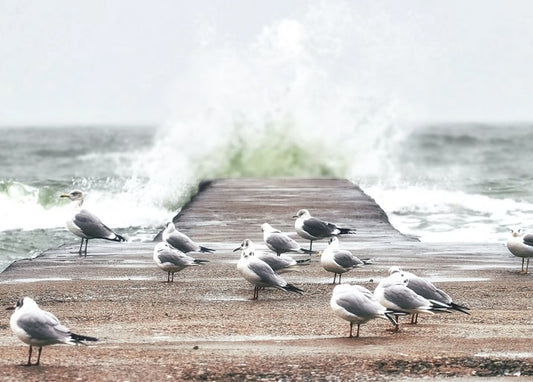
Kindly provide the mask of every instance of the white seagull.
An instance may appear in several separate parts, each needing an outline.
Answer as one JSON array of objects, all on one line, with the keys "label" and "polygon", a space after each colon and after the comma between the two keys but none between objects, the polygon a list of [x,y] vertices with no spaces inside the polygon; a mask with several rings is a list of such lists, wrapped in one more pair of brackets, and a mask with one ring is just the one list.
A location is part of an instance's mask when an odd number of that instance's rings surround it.
[{"label": "white seagull", "polygon": [[[84,197],[83,191],[78,190],[74,190],[67,194],[62,194],[60,197],[69,199],[75,203],[75,210],[71,217],[67,220],[66,225],[71,232],[77,236],[81,237],[81,242],[79,252],[80,256],[84,253],[87,257],[87,247],[89,239],[102,239],[120,242],[127,240],[124,237],[116,233],[108,227],[96,216],[87,210],[82,208]],[[85,242],[85,249],[82,251],[84,240]]]},{"label": "white seagull", "polygon": [[332,223],[327,222],[311,216],[307,209],[302,209],[293,217],[297,218],[295,221],[295,228],[298,235],[305,239],[310,240],[310,250],[312,250],[312,245],[313,241],[343,234],[355,234],[356,229],[342,228]]},{"label": "white seagull", "polygon": [[379,303],[371,291],[361,286],[345,284],[335,286],[330,301],[330,305],[336,315],[350,322],[350,332],[349,337],[353,338],[353,324],[357,324],[357,331],[355,337],[359,337],[360,325],[376,318],[387,319],[396,327],[397,323],[391,316],[392,312],[387,310],[384,306]]},{"label": "white seagull", "polygon": [[263,223],[261,226],[263,233],[263,239],[267,247],[271,250],[275,252],[279,256],[284,253],[293,252],[297,252],[309,254],[314,253],[311,251],[303,248],[293,239],[287,235],[278,230],[274,228],[268,223]]},{"label": "white seagull", "polygon": [[[523,228],[515,228],[511,230],[511,235],[508,240],[506,245],[509,250],[514,256],[522,258],[522,264],[521,273],[528,273],[529,262],[531,257],[533,257],[533,234],[524,232]],[[524,264],[527,259],[526,267],[524,271]]]},{"label": "white seagull", "polygon": [[[401,312],[413,315],[416,314],[427,314],[431,315],[435,312],[449,312],[447,305],[435,301],[431,301],[419,295],[411,289],[407,288],[408,279],[400,273],[394,273],[380,281],[373,294],[381,304],[392,311]],[[399,328],[397,323],[396,330]]]},{"label": "white seagull", "polygon": [[[43,346],[62,343],[67,344],[84,344],[84,341],[97,341],[96,338],[79,335],[70,332],[70,330],[61,324],[57,318],[51,313],[40,309],[36,302],[29,297],[24,297],[17,302],[15,307],[7,308],[15,310],[10,319],[10,325],[13,332],[21,341],[29,345],[29,356],[26,366],[39,365]],[[33,346],[39,346],[37,361],[33,365],[31,362]]]},{"label": "white seagull", "polygon": [[175,272],[178,272],[188,267],[200,265],[209,261],[195,259],[174,248],[164,241],[159,243],[154,247],[153,258],[158,267],[167,273],[167,282],[173,282]]},{"label": "white seagull", "polygon": [[237,268],[242,277],[252,284],[254,287],[254,291],[253,300],[257,300],[260,287],[271,287],[287,291],[302,294],[303,290],[287,282],[277,274],[274,271],[266,262],[256,257],[250,247],[242,250],[240,259],[237,264]]},{"label": "white seagull", "polygon": [[173,247],[185,253],[192,252],[204,252],[210,253],[215,252],[215,250],[205,247],[199,245],[191,239],[186,235],[176,229],[174,222],[169,222],[166,227],[162,234],[162,239],[168,243]]},{"label": "white seagull", "polygon": [[[410,272],[403,271],[397,266],[393,266],[389,268],[389,274],[401,274],[408,280],[407,287],[419,295],[431,301],[436,301],[444,305],[446,305],[447,309],[461,312],[466,314],[470,314],[467,307],[459,305],[453,302],[453,299],[445,292],[438,288],[429,281]],[[418,314],[412,315],[412,324],[417,323]]]},{"label": "white seagull", "polygon": [[322,267],[327,271],[334,273],[333,285],[334,284],[338,273],[339,277],[339,285],[341,282],[341,278],[342,274],[348,271],[366,264],[364,262],[347,250],[341,250],[339,247],[339,241],[337,237],[331,237],[327,248],[322,253],[320,259]]},{"label": "white seagull", "polygon": [[272,253],[268,252],[262,252],[256,251],[254,242],[249,239],[245,239],[239,247],[235,248],[234,252],[240,250],[247,250],[253,252],[255,256],[259,259],[264,261],[271,267],[273,271],[279,274],[285,273],[293,271],[300,271],[299,267],[303,265],[307,265],[310,263],[310,259],[296,260],[286,255],[278,256]]}]

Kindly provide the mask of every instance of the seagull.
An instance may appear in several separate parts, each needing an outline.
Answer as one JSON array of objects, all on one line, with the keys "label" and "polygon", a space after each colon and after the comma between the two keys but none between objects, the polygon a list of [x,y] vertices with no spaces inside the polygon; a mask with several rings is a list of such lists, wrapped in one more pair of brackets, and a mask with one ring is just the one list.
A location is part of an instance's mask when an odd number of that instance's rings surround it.
[{"label": "seagull", "polygon": [[238,248],[235,249],[234,252],[240,250],[247,250],[253,252],[255,256],[259,259],[264,261],[271,267],[273,271],[279,274],[285,273],[293,271],[298,271],[300,266],[309,264],[310,259],[296,260],[287,255],[279,256],[272,253],[266,252],[259,252],[255,250],[255,244],[249,239],[245,239]]},{"label": "seagull", "polygon": [[[257,300],[260,287],[272,287],[290,292],[302,294],[303,290],[293,285],[288,283],[273,271],[273,269],[264,261],[255,256],[254,252],[249,248],[241,250],[241,257],[237,264],[237,268],[240,274],[249,282],[254,285],[254,294],[252,300]],[[235,251],[239,249],[238,247]]]},{"label": "seagull", "polygon": [[[388,309],[399,312],[407,313],[412,315],[421,313],[431,315],[435,312],[449,312],[448,306],[437,301],[429,300],[419,295],[411,289],[407,287],[409,281],[402,273],[394,273],[380,281],[374,292],[374,295],[380,303]],[[398,323],[395,330],[399,329]]]},{"label": "seagull", "polygon": [[342,228],[332,223],[327,222],[311,216],[307,209],[302,209],[293,217],[297,218],[295,222],[295,228],[298,235],[305,239],[310,240],[310,250],[312,250],[312,245],[313,241],[343,234],[355,234],[356,229]]},{"label": "seagull", "polygon": [[159,243],[154,247],[153,258],[158,267],[164,271],[168,272],[167,278],[167,282],[173,282],[174,274],[188,267],[200,265],[209,261],[195,259],[174,248],[164,241]]},{"label": "seagull", "polygon": [[320,260],[322,266],[326,271],[334,273],[333,285],[334,284],[338,273],[339,277],[339,285],[341,282],[341,278],[342,274],[350,270],[361,266],[365,264],[364,262],[347,250],[343,250],[339,249],[339,242],[338,238],[334,236],[329,239],[328,247],[322,252]]},{"label": "seagull", "polygon": [[359,337],[360,325],[376,318],[388,319],[395,327],[398,323],[392,318],[390,314],[395,312],[388,311],[384,306],[379,303],[370,290],[358,285],[343,284],[335,286],[330,301],[330,305],[336,315],[350,322],[350,332],[349,337],[353,338],[353,325],[357,323],[357,331],[355,337]]},{"label": "seagull", "polygon": [[[10,319],[10,325],[13,332],[21,341],[29,345],[29,356],[26,366],[39,365],[43,346],[62,343],[69,344],[85,344],[84,341],[97,341],[97,338],[78,335],[70,332],[70,330],[61,324],[57,318],[52,314],[39,308],[36,302],[29,297],[23,297],[18,301],[14,307],[6,308],[9,310],[15,310]],[[39,346],[37,361],[33,365],[31,362],[33,346]]]},{"label": "seagull", "polygon": [[[80,190],[74,190],[69,193],[60,195],[60,197],[69,199],[74,202],[76,207],[73,215],[67,220],[66,225],[71,232],[77,236],[81,237],[81,244],[78,252],[80,256],[84,253],[87,257],[87,247],[89,239],[103,239],[120,242],[125,241],[126,239],[109,228],[96,216],[87,210],[82,208],[82,206],[84,199],[84,193]],[[85,241],[85,247],[84,251],[81,250]]]},{"label": "seagull", "polygon": [[[521,273],[528,273],[529,262],[531,257],[533,257],[533,234],[524,232],[523,228],[515,228],[511,230],[511,235],[507,242],[507,247],[511,253],[515,256],[522,258],[522,264]],[[527,258],[525,270],[524,269],[524,264]]]},{"label": "seagull", "polygon": [[[401,274],[408,280],[407,287],[419,295],[431,301],[436,301],[447,306],[447,309],[461,312],[469,315],[469,308],[464,306],[459,305],[453,302],[452,298],[448,294],[434,286],[431,282],[412,273],[403,271],[397,266],[392,266],[389,270],[389,274]],[[411,323],[417,323],[418,314],[413,315]]]},{"label": "seagull", "polygon": [[297,252],[309,254],[313,253],[312,251],[302,248],[296,241],[280,231],[274,228],[268,223],[261,224],[261,226],[263,233],[263,239],[267,247],[271,250],[275,252],[279,256],[284,253],[291,252]]},{"label": "seagull", "polygon": [[191,239],[186,235],[177,230],[173,222],[169,222],[162,235],[163,240],[170,244],[173,247],[185,253],[192,252],[199,252],[210,253],[215,252],[215,250],[205,247],[199,245]]}]

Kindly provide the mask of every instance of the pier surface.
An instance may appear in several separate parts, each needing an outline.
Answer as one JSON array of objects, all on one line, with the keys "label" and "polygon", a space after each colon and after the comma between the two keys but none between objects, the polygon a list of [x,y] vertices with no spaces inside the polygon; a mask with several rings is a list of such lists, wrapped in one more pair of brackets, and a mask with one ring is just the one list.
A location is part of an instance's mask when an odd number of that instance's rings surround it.
[{"label": "pier surface", "polygon": [[[74,332],[100,338],[96,345],[74,347],[59,345],[44,347],[39,367],[22,367],[27,358],[27,347],[10,332],[8,311],[0,322],[0,364],[2,381],[43,380],[117,381],[178,380],[388,380],[454,376],[470,379],[480,376],[533,375],[531,276],[520,274],[520,259],[511,256],[502,243],[423,243],[402,234],[392,227],[382,209],[360,189],[348,181],[333,179],[221,179],[208,183],[175,218],[176,226],[202,245],[216,249],[215,254],[193,254],[195,258],[210,260],[208,264],[176,273],[173,283],[166,283],[166,274],[157,268],[152,259],[153,243],[90,241],[88,257],[77,256],[78,241],[43,253],[38,258],[16,262],[0,274],[0,295],[3,306],[11,305],[24,295],[34,298],[42,308],[53,313]],[[343,282],[357,283],[373,290],[390,266],[395,265],[429,279],[452,296],[455,302],[469,306],[471,315],[458,313],[421,316],[417,325],[411,325],[402,317],[399,332],[391,332],[388,320],[374,320],[362,326],[360,338],[347,338],[350,324],[334,315],[329,305],[333,276],[321,268],[318,255],[311,256],[311,263],[299,272],[283,274],[283,278],[306,291],[302,296],[269,289],[260,292],[258,301],[251,301],[253,287],[240,276],[236,269],[239,253],[233,251],[244,238],[253,239],[259,250],[268,251],[263,243],[260,225],[265,222],[289,234],[305,247],[309,244],[294,233],[294,216],[300,208],[308,208],[313,215],[357,230],[357,235],[341,236],[341,246],[362,258],[373,258],[373,264],[343,274]],[[314,242],[313,249],[325,249],[326,240]],[[295,259],[309,257],[294,253]]]}]

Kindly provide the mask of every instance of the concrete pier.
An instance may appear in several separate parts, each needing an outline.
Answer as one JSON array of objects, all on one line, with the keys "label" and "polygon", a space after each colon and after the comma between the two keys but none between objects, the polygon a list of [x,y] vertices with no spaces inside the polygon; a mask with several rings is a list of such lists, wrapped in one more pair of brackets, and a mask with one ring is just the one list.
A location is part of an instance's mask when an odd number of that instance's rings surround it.
[{"label": "concrete pier", "polygon": [[[520,260],[510,255],[502,243],[424,243],[404,235],[391,226],[384,211],[363,191],[348,181],[335,179],[219,179],[205,184],[201,191],[174,219],[178,228],[201,244],[217,250],[215,254],[192,254],[210,262],[176,274],[174,283],[166,284],[166,274],[157,268],[152,259],[153,242],[119,243],[91,240],[87,258],[77,256],[78,241],[46,252],[36,259],[17,262],[0,274],[0,290],[4,307],[25,295],[31,296],[46,310],[51,311],[74,332],[98,337],[100,341],[91,347],[48,346],[44,348],[40,367],[21,367],[27,356],[27,347],[10,332],[7,311],[0,327],[0,347],[2,380],[154,380],[172,378],[176,380],[335,380],[365,379],[370,380],[416,379],[425,376],[492,376],[533,374],[531,307],[531,275],[519,274]],[[240,254],[232,252],[244,238],[251,239],[265,252],[260,225],[265,222],[288,233],[305,247],[309,244],[295,234],[293,216],[301,208],[308,208],[314,216],[356,229],[358,234],[341,237],[341,246],[362,258],[373,258],[373,264],[344,274],[342,281],[360,284],[372,290],[392,264],[429,279],[453,297],[455,301],[471,308],[471,315],[456,313],[421,317],[418,325],[409,325],[404,317],[399,333],[392,333],[388,321],[375,320],[361,326],[361,338],[348,339],[349,323],[333,315],[330,305],[332,275],[321,268],[318,254],[299,272],[282,275],[286,280],[304,289],[303,296],[272,290],[261,291],[258,301],[251,301],[253,287],[240,276],[235,268]],[[323,250],[326,240],[314,242],[314,249]],[[308,256],[295,254],[295,259]]]}]

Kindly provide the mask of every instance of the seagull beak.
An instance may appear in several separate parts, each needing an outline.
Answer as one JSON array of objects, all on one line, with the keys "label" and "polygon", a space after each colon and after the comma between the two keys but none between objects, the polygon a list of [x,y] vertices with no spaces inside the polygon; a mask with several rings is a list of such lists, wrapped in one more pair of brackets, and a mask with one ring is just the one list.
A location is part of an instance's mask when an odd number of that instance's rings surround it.
[{"label": "seagull beak", "polygon": [[236,251],[241,250],[241,247],[238,247],[234,249],[233,252],[238,252]]},{"label": "seagull beak", "polygon": [[67,197],[68,199],[69,195],[67,194],[61,194],[60,197],[63,198]]},{"label": "seagull beak", "polygon": [[7,307],[6,310],[15,310],[15,307],[13,306],[9,306],[11,307]]}]

